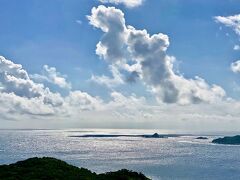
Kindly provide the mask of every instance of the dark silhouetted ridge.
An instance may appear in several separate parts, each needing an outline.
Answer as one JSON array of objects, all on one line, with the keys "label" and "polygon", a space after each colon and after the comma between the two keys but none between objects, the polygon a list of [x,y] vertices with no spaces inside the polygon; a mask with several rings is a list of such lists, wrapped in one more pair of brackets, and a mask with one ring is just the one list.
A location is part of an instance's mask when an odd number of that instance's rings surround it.
[{"label": "dark silhouetted ridge", "polygon": [[63,161],[53,158],[46,157],[40,158],[34,157],[36,158],[32,158],[12,164],[8,165],[0,165],[0,179],[3,180],[42,180],[51,180],[49,179],[58,180],[149,180],[143,174],[131,171],[125,169],[114,172],[110,172],[102,174],[97,174],[87,169],[77,167],[70,165]]}]

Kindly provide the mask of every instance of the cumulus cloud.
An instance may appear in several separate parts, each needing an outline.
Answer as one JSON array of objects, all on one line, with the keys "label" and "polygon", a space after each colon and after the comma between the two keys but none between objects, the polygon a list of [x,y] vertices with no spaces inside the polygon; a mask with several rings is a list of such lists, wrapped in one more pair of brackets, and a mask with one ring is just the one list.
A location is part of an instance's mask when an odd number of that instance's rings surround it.
[{"label": "cumulus cloud", "polygon": [[42,81],[46,81],[54,84],[62,88],[71,89],[71,83],[67,82],[66,78],[67,77],[58,72],[57,71],[55,67],[49,67],[48,65],[44,65],[43,68],[42,74],[38,74],[30,75],[31,78],[37,81],[44,82]]},{"label": "cumulus cloud", "polygon": [[92,75],[91,80],[99,84],[105,85],[110,88],[121,84],[124,84],[124,81],[121,74],[118,69],[114,66],[110,66],[110,70],[113,76],[113,78],[107,77],[109,76],[101,75],[103,76],[98,76]]},{"label": "cumulus cloud", "polygon": [[38,97],[42,96],[45,92],[45,90],[42,84],[37,84],[32,81],[29,77],[28,73],[23,69],[21,65],[13,63],[12,61],[8,60],[1,56],[0,57],[0,73],[1,91],[7,93],[13,93],[19,96],[30,98]]},{"label": "cumulus cloud", "polygon": [[[53,93],[49,88],[44,86],[44,85],[34,81],[34,79],[29,78],[27,71],[23,69],[21,65],[16,64],[12,61],[8,60],[1,56],[0,59],[0,105],[0,119],[22,121],[26,121],[32,125],[31,121],[38,119],[42,121],[61,119],[72,121],[71,120],[80,121],[79,123],[92,123],[90,121],[100,124],[100,119],[108,119],[112,121],[121,117],[129,120],[139,116],[139,117],[144,116],[145,113],[143,109],[146,104],[145,98],[136,96],[134,93],[129,96],[125,96],[119,92],[114,91],[110,95],[110,101],[104,101],[99,97],[95,97],[85,92],[78,90],[74,91],[70,90],[68,95],[64,96],[59,93]],[[87,117],[87,122],[80,122]],[[49,66],[45,66],[47,70],[49,70]],[[54,68],[53,73],[58,72]],[[11,80],[11,83],[7,82]]]},{"label": "cumulus cloud", "polygon": [[101,98],[97,97],[93,97],[87,93],[86,92],[78,91],[72,91],[65,99],[66,103],[67,103],[72,107],[74,107],[81,110],[101,110],[99,109],[103,108],[103,102]]},{"label": "cumulus cloud", "polygon": [[117,108],[123,107],[134,108],[138,106],[139,107],[144,106],[142,105],[146,104],[146,99],[143,97],[138,97],[134,94],[132,94],[129,96],[125,96],[122,94],[118,92],[115,91],[111,93],[112,101],[108,103],[109,108],[119,107]]},{"label": "cumulus cloud", "polygon": [[[58,120],[56,125],[63,122],[67,124],[75,120],[75,123],[96,126],[104,125],[102,121],[108,123],[113,122],[120,123],[132,120],[136,120],[136,118],[145,117],[147,116],[147,110],[145,110],[146,102],[144,97],[138,97],[134,94],[127,96],[124,95],[119,92],[113,91],[110,95],[110,100],[106,101],[103,100],[99,97],[95,97],[85,92],[78,90],[74,91],[70,90],[68,95],[64,96],[59,93],[54,93],[48,88],[30,78],[26,70],[23,69],[21,65],[16,64],[12,61],[8,60],[1,56],[0,61],[0,107],[0,120],[11,120],[17,123],[19,121],[28,123],[23,127],[34,127],[34,124],[49,123]],[[14,79],[10,84],[9,79]],[[64,119],[64,121],[59,121]]]},{"label": "cumulus cloud", "polygon": [[229,16],[223,17],[225,16],[216,16],[214,17],[215,21],[223,24],[228,27],[234,28],[233,29],[239,36],[240,34],[240,14],[237,15]]},{"label": "cumulus cloud", "polygon": [[231,70],[235,73],[240,73],[240,60],[237,61],[232,63],[231,66]]},{"label": "cumulus cloud", "polygon": [[97,8],[93,7],[92,11],[92,15],[87,17],[89,20],[90,24],[97,28],[100,28],[105,34],[102,38],[100,42],[97,44],[96,53],[98,55],[102,58],[110,62],[114,61],[115,63],[123,61],[124,55],[125,54],[124,47],[124,43],[122,42],[126,41],[126,37],[124,33],[122,33],[126,31],[124,15],[122,11],[114,8],[109,8],[105,11],[105,6],[100,6]]},{"label": "cumulus cloud", "polygon": [[[54,93],[47,87],[40,83],[36,82],[30,78],[26,70],[24,70],[20,64],[15,64],[15,63],[0,56],[0,100],[2,107],[1,109],[3,114],[25,114],[43,116],[54,116],[59,115],[63,116],[67,114],[66,110],[72,109],[78,107],[78,111],[92,110],[95,109],[95,110],[99,108],[102,101],[100,98],[95,98],[84,92],[78,91],[70,91],[69,95],[64,97],[59,93]],[[63,87],[67,86],[65,79],[57,72],[55,68],[49,68],[48,66],[44,66],[44,75],[38,76],[43,79],[51,82]]]},{"label": "cumulus cloud", "polygon": [[[0,95],[0,120],[11,120],[10,124],[21,125],[21,127],[34,127],[39,128],[41,124],[48,124],[44,127],[58,127],[59,124],[64,123],[66,126],[72,123],[79,127],[122,127],[126,128],[133,127],[143,128],[150,127],[154,128],[159,127],[163,128],[188,126],[193,129],[195,123],[200,130],[202,124],[216,123],[221,127],[226,129],[229,121],[235,122],[229,128],[239,127],[238,125],[240,102],[229,100],[219,103],[180,106],[177,104],[167,104],[163,103],[159,105],[150,105],[145,97],[139,97],[134,94],[127,95],[116,91],[111,92],[109,101],[104,101],[99,97],[95,97],[85,92],[79,90],[75,91],[69,91],[69,94],[64,97],[59,93],[54,93],[48,88],[41,84],[37,83],[29,78],[27,71],[23,69],[21,65],[16,64],[11,61],[1,57],[0,66],[0,72],[1,76],[6,75],[15,77],[15,83],[22,80],[32,82],[20,86],[16,85],[12,88],[6,87],[10,85],[0,78]],[[33,94],[30,89],[36,86],[39,87]],[[199,86],[204,86],[203,80],[199,79]],[[23,90],[31,92],[23,92],[22,86],[30,87]],[[54,121],[55,125],[49,125]],[[8,127],[17,127],[15,126],[5,126]],[[1,121],[1,127],[4,127],[2,123]],[[213,129],[216,130],[216,124]]]},{"label": "cumulus cloud", "polygon": [[122,4],[129,8],[132,8],[142,5],[142,4],[144,0],[99,0],[100,2],[105,3],[110,3],[118,5],[118,4]]},{"label": "cumulus cloud", "polygon": [[93,8],[91,14],[88,18],[91,25],[102,30],[104,34],[101,40],[97,45],[96,54],[106,61],[111,66],[118,67],[121,71],[125,71],[129,74],[135,74],[134,78],[139,78],[150,89],[152,93],[156,95],[156,99],[160,102],[171,103],[187,104],[203,102],[214,102],[222,99],[225,95],[225,91],[220,86],[214,85],[209,85],[204,79],[197,77],[193,79],[187,79],[182,76],[174,72],[173,68],[175,57],[167,55],[168,46],[170,45],[168,36],[161,33],[151,35],[145,30],[138,30],[131,26],[126,25],[124,15],[122,11],[113,7],[106,7],[101,5],[96,8]]}]

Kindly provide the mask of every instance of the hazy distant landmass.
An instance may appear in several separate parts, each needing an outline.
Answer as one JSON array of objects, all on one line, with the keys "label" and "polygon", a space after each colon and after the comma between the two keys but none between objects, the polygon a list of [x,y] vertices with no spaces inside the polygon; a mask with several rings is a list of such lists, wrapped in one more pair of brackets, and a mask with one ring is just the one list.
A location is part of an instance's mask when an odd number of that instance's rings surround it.
[{"label": "hazy distant landmass", "polygon": [[109,138],[114,137],[112,138],[117,137],[134,137],[151,138],[160,138],[177,137],[181,135],[173,134],[161,134],[155,133],[150,135],[148,134],[137,135],[127,134],[95,134],[79,135],[73,135],[68,137],[76,137],[89,138],[93,137],[92,138],[96,137],[99,138]]},{"label": "hazy distant landmass", "polygon": [[219,138],[213,140],[212,143],[221,144],[237,145],[240,145],[240,135],[236,135],[236,136]]},{"label": "hazy distant landmass", "polygon": [[46,157],[40,158],[34,157],[36,158],[32,158],[22,161],[20,161],[14,164],[6,165],[0,165],[0,179],[9,180],[17,179],[20,180],[30,180],[35,179],[44,180],[48,179],[61,180],[150,180],[141,173],[130,171],[125,169],[114,172],[109,172],[101,174],[97,174],[87,169],[77,167],[70,165],[63,161],[53,158]]},{"label": "hazy distant landmass", "polygon": [[199,140],[205,140],[209,138],[205,137],[200,136],[200,137],[195,138]]}]

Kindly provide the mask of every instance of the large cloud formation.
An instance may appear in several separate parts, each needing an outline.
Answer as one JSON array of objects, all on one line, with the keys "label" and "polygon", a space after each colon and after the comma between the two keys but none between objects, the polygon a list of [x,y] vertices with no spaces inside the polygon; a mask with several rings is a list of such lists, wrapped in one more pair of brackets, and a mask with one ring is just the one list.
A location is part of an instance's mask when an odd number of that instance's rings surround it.
[{"label": "large cloud formation", "polygon": [[[81,110],[92,109],[98,104],[98,100],[91,96],[83,92],[78,91],[74,91],[70,93],[68,97],[64,97],[59,93],[54,93],[47,87],[40,83],[38,83],[32,80],[26,70],[24,70],[20,64],[15,64],[15,63],[0,56],[0,97],[1,105],[6,108],[10,112],[22,113],[26,114],[45,115],[54,115],[60,111],[63,113],[67,107],[75,106],[74,101],[69,101],[69,99],[74,99],[79,101],[79,105]],[[65,84],[65,81],[64,81],[58,77],[53,76],[54,82],[59,83]],[[54,67],[49,69],[47,65],[45,70],[50,70],[51,74],[55,74],[56,70]]]},{"label": "large cloud formation", "polygon": [[[179,127],[177,128],[191,127],[191,129],[198,129],[205,128],[206,124],[214,124],[214,130],[216,130],[216,123],[221,125],[217,128],[232,129],[239,127],[238,123],[240,103],[232,100],[226,101],[220,103],[191,105],[181,106],[174,104],[169,105],[165,103],[155,106],[148,103],[146,97],[138,97],[134,94],[126,95],[115,91],[111,92],[109,101],[105,101],[100,98],[79,90],[70,90],[68,95],[64,96],[59,93],[53,93],[50,89],[42,84],[38,83],[31,79],[27,71],[23,69],[21,65],[15,63],[0,56],[0,112],[1,128],[7,127],[30,128],[50,127],[54,128],[59,127],[78,127],[105,127],[113,128],[120,127],[127,128],[131,127],[144,128],[155,128],[162,127],[160,128]],[[229,124],[229,120],[234,123]],[[65,125],[61,126],[62,122]]]},{"label": "large cloud formation", "polygon": [[91,14],[88,18],[91,25],[102,30],[104,34],[100,42],[97,44],[96,53],[98,55],[112,66],[117,67],[119,72],[124,71],[128,76],[141,79],[146,86],[150,89],[152,93],[156,95],[156,99],[160,102],[171,103],[187,104],[203,102],[215,102],[224,98],[225,92],[220,86],[214,85],[209,85],[204,79],[197,77],[194,79],[187,79],[180,75],[175,73],[173,69],[175,58],[167,54],[167,50],[170,43],[167,35],[161,33],[152,35],[149,35],[146,30],[138,30],[131,26],[127,26],[125,22],[124,13],[120,10],[113,7],[106,7],[102,5],[93,8]]},{"label": "large cloud formation", "polygon": [[139,6],[143,3],[144,0],[99,0],[100,2],[105,3],[112,3],[117,5],[120,4],[124,4],[126,7],[131,8]]},{"label": "large cloud formation", "polygon": [[[44,66],[48,73],[38,76],[34,75],[29,75],[27,71],[20,64],[16,64],[12,61],[6,59],[2,56],[0,56],[0,105],[1,103],[0,112],[0,119],[11,120],[18,120],[41,119],[46,121],[46,119],[59,119],[80,120],[85,117],[89,120],[85,122],[91,124],[90,120],[94,120],[96,124],[100,125],[100,114],[102,119],[106,119],[109,115],[111,120],[116,119],[116,115],[125,114],[124,117],[128,119],[131,114],[132,119],[139,111],[139,108],[143,108],[145,105],[145,98],[141,97],[139,98],[132,94],[129,96],[125,96],[118,92],[114,91],[110,94],[110,100],[106,102],[99,97],[95,97],[85,92],[78,90],[69,90],[69,94],[65,96],[59,93],[55,93],[43,84],[36,82],[36,78],[39,82],[39,76],[44,79],[49,78],[52,82],[58,85],[62,84],[66,84],[64,80],[59,81],[55,81],[54,78],[63,78],[59,72],[53,67]],[[95,114],[99,114],[96,118]],[[61,82],[60,84],[56,82]],[[99,121],[96,121],[97,118]]]}]

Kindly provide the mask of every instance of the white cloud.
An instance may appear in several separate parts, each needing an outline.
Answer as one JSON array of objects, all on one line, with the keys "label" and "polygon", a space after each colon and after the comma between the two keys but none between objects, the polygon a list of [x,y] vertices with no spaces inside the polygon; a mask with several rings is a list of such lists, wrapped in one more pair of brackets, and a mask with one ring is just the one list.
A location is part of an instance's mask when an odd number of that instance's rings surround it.
[{"label": "white cloud", "polygon": [[[37,122],[32,120],[40,120],[38,123],[49,120],[54,121],[57,119],[64,119],[65,124],[66,122],[75,120],[77,121],[85,118],[89,119],[85,122],[92,125],[94,121],[99,127],[100,121],[95,121],[99,119],[99,118],[113,120],[117,117],[121,116],[127,119],[131,118],[132,119],[139,113],[139,109],[142,109],[145,103],[145,98],[141,97],[139,98],[135,95],[125,96],[118,92],[112,92],[110,96],[112,98],[107,102],[105,102],[99,97],[90,96],[87,92],[83,92],[79,90],[75,91],[70,90],[68,95],[64,97],[59,93],[53,93],[49,88],[30,79],[27,71],[23,69],[21,65],[15,63],[1,56],[0,59],[0,105],[0,119],[5,120],[28,122],[26,126],[30,125],[34,126]],[[77,123],[83,124],[86,123],[81,121]],[[57,72],[55,68],[52,72]],[[49,70],[47,66],[44,69]],[[7,82],[11,80],[11,84]],[[99,114],[99,116],[95,116],[95,114]]]},{"label": "white cloud", "polygon": [[223,16],[218,16],[214,17],[217,23],[218,22],[224,24],[225,26],[233,28],[234,31],[239,35],[240,35],[240,14],[236,15],[230,16],[225,17]]},{"label": "white cloud", "polygon": [[62,88],[71,89],[71,83],[67,82],[66,78],[67,77],[60,74],[62,73],[57,72],[55,67],[49,67],[48,65],[44,65],[43,68],[42,74],[38,74],[30,75],[31,78],[37,81],[41,82],[46,81],[54,84]]},{"label": "white cloud", "polygon": [[135,78],[140,78],[147,87],[151,89],[152,93],[156,95],[157,100],[161,102],[172,103],[186,104],[204,102],[213,102],[221,100],[225,95],[225,91],[220,86],[214,85],[210,85],[204,80],[198,77],[194,79],[187,79],[182,76],[175,73],[173,69],[175,58],[167,54],[166,52],[170,43],[167,35],[161,33],[152,35],[149,35],[146,30],[138,30],[131,26],[127,26],[125,23],[124,13],[120,10],[113,7],[106,7],[102,5],[92,9],[92,14],[88,18],[91,25],[102,30],[104,34],[101,40],[97,45],[96,53],[112,66],[118,67],[121,71],[125,71],[131,74],[136,74]]},{"label": "white cloud", "polygon": [[6,59],[2,56],[0,56],[0,73],[3,74],[8,74],[13,76],[17,76],[22,79],[29,79],[28,75],[26,71],[22,69],[22,65],[18,64],[16,64]]},{"label": "white cloud", "polygon": [[19,96],[30,98],[38,97],[42,96],[45,92],[43,85],[34,83],[29,77],[28,73],[23,69],[21,65],[13,63],[12,61],[8,60],[1,56],[0,57],[0,73],[1,91],[7,93],[13,93]]},{"label": "white cloud", "polygon": [[[14,89],[7,87],[9,84],[0,79],[1,88],[0,95],[0,112],[1,128],[7,127],[30,128],[50,127],[54,128],[59,127],[68,127],[74,125],[74,127],[120,127],[127,128],[131,127],[140,128],[179,128],[190,127],[191,129],[204,129],[213,127],[214,130],[219,129],[233,129],[239,127],[239,118],[240,114],[239,110],[240,106],[239,102],[231,100],[222,101],[221,103],[204,104],[200,104],[181,106],[177,104],[168,104],[162,103],[159,105],[150,105],[145,97],[139,97],[134,94],[127,95],[114,91],[110,95],[110,100],[106,102],[99,97],[90,96],[87,92],[77,91],[70,91],[68,95],[64,97],[58,93],[54,93],[48,88],[29,79],[27,71],[23,69],[21,65],[16,64],[11,61],[1,57],[0,68],[1,76],[6,75],[13,76],[16,83],[22,79],[28,82],[26,86],[31,88],[39,85],[38,93],[32,93],[31,96],[26,96],[30,93],[23,92],[22,87],[16,85]],[[199,86],[205,86],[204,80],[198,79]],[[26,88],[25,91],[31,91]],[[218,91],[217,87],[214,91]],[[212,124],[213,126],[208,126]]]},{"label": "white cloud", "polygon": [[123,81],[122,76],[118,69],[114,66],[110,66],[110,70],[113,76],[113,78],[107,77],[109,76],[101,75],[103,76],[98,76],[92,75],[91,80],[99,84],[105,85],[110,88],[121,84],[124,84],[124,79]]},{"label": "white cloud", "polygon": [[235,73],[240,73],[240,60],[237,61],[232,63],[231,66],[231,70]]},{"label": "white cloud", "polygon": [[[74,106],[78,106],[78,110],[91,110],[99,104],[100,104],[101,100],[93,97],[84,92],[76,91],[70,91],[70,93],[67,97],[63,97],[60,93],[54,93],[47,87],[42,84],[34,82],[33,80],[29,78],[27,71],[23,69],[21,65],[13,63],[12,61],[8,60],[1,56],[0,57],[0,101],[5,113],[20,114],[38,115],[45,116],[54,116],[58,115],[58,112],[62,116],[67,113],[66,110],[67,108],[68,110]],[[52,82],[58,85],[63,87],[67,86],[65,79],[57,72],[55,68],[49,68],[48,66],[44,66],[44,75],[39,77]]]},{"label": "white cloud", "polygon": [[105,3],[110,3],[118,5],[118,4],[122,4],[129,8],[132,8],[142,5],[144,0],[99,0],[100,2]]},{"label": "white cloud", "polygon": [[113,7],[106,9],[104,5],[103,7],[102,5],[97,8],[94,7],[92,10],[92,15],[87,17],[89,20],[90,24],[97,28],[100,28],[105,34],[102,39],[97,45],[96,54],[98,55],[105,60],[106,60],[110,62],[114,61],[115,63],[123,61],[125,51],[123,42],[127,41],[126,40],[126,36],[124,32],[126,31],[124,15],[122,11]]},{"label": "white cloud", "polygon": [[82,111],[88,110],[99,110],[101,109],[103,105],[103,101],[98,97],[93,97],[87,93],[86,92],[76,91],[72,91],[65,99],[66,103],[72,108],[75,108]]},{"label": "white cloud", "polygon": [[108,103],[110,104],[108,104],[109,108],[113,108],[118,107],[118,108],[122,107],[126,107],[127,105],[127,108],[134,108],[143,106],[145,104],[146,106],[146,99],[143,97],[138,98],[135,94],[131,94],[130,96],[125,96],[122,94],[118,92],[113,92],[111,93],[112,101]]},{"label": "white cloud", "polygon": [[[236,15],[230,16],[225,17],[223,16],[216,16],[215,18],[216,22],[218,22],[223,24],[228,27],[231,27],[239,37],[240,35],[240,14]],[[231,63],[230,67],[232,71],[232,72],[236,73],[240,73],[240,60],[237,61],[232,63]],[[240,50],[240,46],[238,45],[234,45],[234,50]]]},{"label": "white cloud", "polygon": [[237,51],[238,50],[240,50],[240,46],[238,45],[234,45],[234,48],[233,49]]},{"label": "white cloud", "polygon": [[76,23],[80,25],[82,24],[82,21],[80,20],[76,20]]}]

